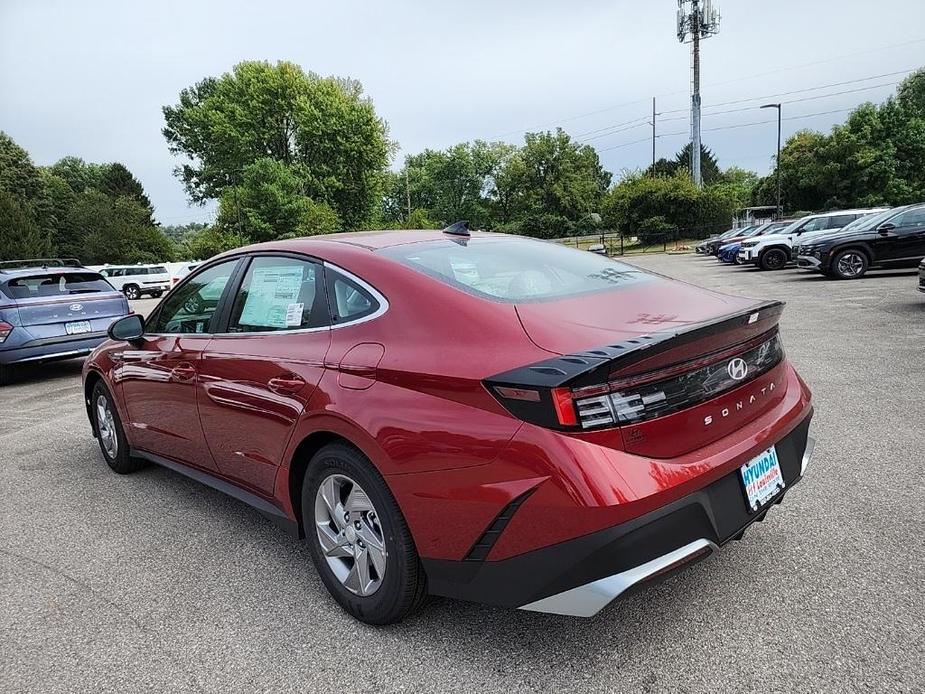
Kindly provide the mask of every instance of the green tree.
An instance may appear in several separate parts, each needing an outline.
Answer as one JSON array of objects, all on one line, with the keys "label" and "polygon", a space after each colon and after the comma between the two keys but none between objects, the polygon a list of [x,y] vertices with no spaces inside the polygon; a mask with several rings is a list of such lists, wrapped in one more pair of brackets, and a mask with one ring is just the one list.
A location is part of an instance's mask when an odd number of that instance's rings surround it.
[{"label": "green tree", "polygon": [[205,260],[222,252],[236,248],[242,245],[242,239],[235,234],[224,231],[215,226],[204,226],[204,227],[186,236],[183,241],[177,247],[176,256],[188,260]]},{"label": "green tree", "polygon": [[5,190],[0,190],[0,260],[6,260],[41,257],[51,255],[51,244],[49,239],[36,222],[31,208],[25,201]]},{"label": "green tree", "polygon": [[140,182],[124,165],[118,162],[114,162],[103,168],[98,184],[99,190],[112,197],[127,197],[135,200],[148,211],[146,223],[153,226],[155,224],[153,216],[153,207]]},{"label": "green tree", "polygon": [[42,182],[39,170],[33,163],[28,153],[18,145],[5,133],[0,130],[0,189],[8,192],[24,201],[34,201],[41,195],[42,187]]},{"label": "green tree", "polygon": [[147,222],[148,210],[135,199],[128,197],[112,198],[97,190],[85,190],[76,199],[68,214],[67,224],[72,233],[69,243],[73,244],[60,249],[67,255],[79,258],[83,263],[96,264],[118,262],[168,262],[173,256],[171,242],[158,229]]},{"label": "green tree", "polygon": [[97,164],[88,163],[76,156],[67,156],[58,161],[50,167],[50,173],[66,181],[75,193],[82,193],[88,189],[99,189],[105,166]]},{"label": "green tree", "polygon": [[300,194],[333,209],[347,228],[359,228],[373,220],[379,212],[384,175],[390,149],[386,125],[376,114],[370,99],[363,98],[359,82],[307,73],[293,63],[242,62],[219,78],[210,77],[181,92],[178,105],[163,107],[166,124],[163,132],[171,151],[190,158],[177,172],[193,201],[220,198],[227,189],[241,185],[243,170],[262,159],[269,159],[291,169],[291,173],[298,179]]},{"label": "green tree", "polygon": [[[636,235],[656,232],[663,235],[667,227],[674,229],[691,229],[702,224],[699,214],[701,193],[686,172],[679,172],[670,177],[653,177],[638,173],[631,174],[611,189],[604,204],[604,216],[605,224],[628,235]],[[651,240],[640,237],[645,243]]]},{"label": "green tree", "polygon": [[507,222],[506,228],[541,237],[551,238],[568,235],[578,230],[593,228],[596,224],[594,215],[598,214],[611,181],[611,174],[604,170],[593,147],[575,142],[562,129],[555,132],[527,133],[524,146],[507,163],[496,179],[496,194],[502,222]]},{"label": "green tree", "polygon": [[494,224],[497,198],[496,180],[501,170],[516,150],[514,146],[503,143],[490,143],[479,140],[472,143],[461,143],[443,151],[427,150],[419,154],[407,156],[402,171],[388,175],[383,203],[383,218],[388,223],[404,220],[407,225],[407,204],[409,197],[413,210],[420,210],[422,215],[417,217],[419,223],[425,222],[444,226],[463,219],[469,220],[474,228],[490,227]]},{"label": "green tree", "polygon": [[227,188],[221,195],[219,204],[218,225],[224,230],[238,232],[242,237],[256,242],[334,232],[342,228],[342,223],[335,211],[323,202],[316,202],[301,193],[302,180],[293,168],[271,158],[261,158],[244,169],[241,185]]}]

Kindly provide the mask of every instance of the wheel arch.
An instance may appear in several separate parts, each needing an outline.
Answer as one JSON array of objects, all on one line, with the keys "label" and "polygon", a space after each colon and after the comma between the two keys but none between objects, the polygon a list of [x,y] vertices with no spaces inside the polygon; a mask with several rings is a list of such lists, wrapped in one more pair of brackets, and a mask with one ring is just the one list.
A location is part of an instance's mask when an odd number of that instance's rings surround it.
[{"label": "wheel arch", "polygon": [[91,408],[92,406],[92,397],[93,391],[98,383],[103,380],[103,375],[95,369],[88,370],[83,383],[84,395],[84,399],[87,416],[90,422],[93,436],[97,439],[98,435],[96,419],[92,414]]},{"label": "wheel arch", "polygon": [[281,490],[277,487],[277,491],[286,495],[298,529],[298,537],[304,537],[305,530],[303,525],[301,504],[302,488],[308,464],[314,455],[325,446],[334,443],[342,443],[355,449],[369,460],[376,472],[385,479],[382,471],[376,461],[378,456],[366,446],[362,445],[358,442],[359,436],[355,436],[350,432],[344,431],[344,423],[339,421],[327,421],[325,426],[315,427],[300,438],[290,454],[285,489]]},{"label": "wheel arch", "polygon": [[782,243],[776,243],[763,248],[762,248],[759,254],[758,260],[760,261],[766,254],[768,252],[772,250],[780,250],[784,252],[788,258],[791,258],[792,252],[792,248]]}]

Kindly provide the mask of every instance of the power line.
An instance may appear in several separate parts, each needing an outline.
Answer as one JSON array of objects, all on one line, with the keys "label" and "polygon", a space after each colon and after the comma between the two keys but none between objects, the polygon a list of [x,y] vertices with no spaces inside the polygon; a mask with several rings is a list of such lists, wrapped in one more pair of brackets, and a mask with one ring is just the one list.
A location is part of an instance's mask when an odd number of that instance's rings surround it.
[{"label": "power line", "polygon": [[[759,121],[704,129],[704,132],[713,132],[776,123],[777,119]],[[854,108],[846,108],[787,117],[781,120],[787,121],[800,120],[820,116],[846,112],[854,110]],[[643,142],[650,142],[651,138],[647,137],[642,139],[616,145],[605,148],[598,149],[597,152],[605,152],[626,147]],[[659,138],[675,136],[688,135],[688,130],[658,134]]]},{"label": "power line", "polygon": [[[889,44],[851,53],[847,53],[820,60],[777,68],[772,70],[722,81],[705,83],[709,86],[717,86],[741,82],[787,71],[800,69],[817,65],[840,61],[845,59],[917,44],[925,42],[925,37],[893,44]],[[569,122],[635,105],[649,102],[652,97],[645,97],[561,118],[544,126],[513,130],[494,136],[499,138],[531,131],[547,129]],[[686,89],[663,93],[654,96],[661,98],[687,93]],[[840,86],[836,83],[828,86]]]}]

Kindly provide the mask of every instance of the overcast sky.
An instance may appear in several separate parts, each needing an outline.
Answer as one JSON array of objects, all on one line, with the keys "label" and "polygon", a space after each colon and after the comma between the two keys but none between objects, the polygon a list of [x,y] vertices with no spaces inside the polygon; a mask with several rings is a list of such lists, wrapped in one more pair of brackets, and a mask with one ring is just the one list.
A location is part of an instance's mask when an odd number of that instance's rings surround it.
[{"label": "overcast sky", "polygon": [[[649,126],[631,128],[651,111],[651,96],[658,96],[659,130],[669,135],[658,140],[658,155],[672,156],[688,139],[690,50],[675,37],[676,0],[519,0],[276,2],[223,0],[135,2],[0,0],[0,126],[43,165],[72,154],[93,162],[122,161],[140,178],[163,224],[211,220],[211,208],[189,207],[163,137],[161,106],[175,103],[181,89],[246,59],[292,60],[310,71],[359,78],[404,154],[478,138],[520,141],[524,130],[562,127],[599,148],[604,166],[615,173],[649,164],[651,148]],[[840,1],[830,0],[714,0],[723,16],[720,34],[702,43],[703,138],[721,163],[767,172],[776,142],[775,124],[726,128],[775,118],[773,112],[749,108],[771,100],[784,100],[784,118],[847,109],[866,100],[880,101],[892,92],[903,71],[925,65],[925,2],[919,0]],[[840,112],[784,121],[784,136],[806,126],[826,131],[846,116]],[[601,129],[623,123],[627,129],[613,133]],[[845,82],[819,91],[810,88]]]}]

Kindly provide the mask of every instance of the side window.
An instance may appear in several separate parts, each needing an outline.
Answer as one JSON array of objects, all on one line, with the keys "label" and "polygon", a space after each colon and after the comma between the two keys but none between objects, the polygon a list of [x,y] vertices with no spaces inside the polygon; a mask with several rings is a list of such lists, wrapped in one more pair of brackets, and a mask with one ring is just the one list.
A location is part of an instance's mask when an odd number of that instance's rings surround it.
[{"label": "side window", "polygon": [[827,228],[830,229],[836,229],[841,228],[854,221],[860,215],[855,215],[841,215],[828,218],[829,222]]},{"label": "side window", "polygon": [[218,264],[196,275],[177,288],[164,302],[150,324],[146,326],[146,332],[175,334],[184,333],[209,333],[212,319],[224,290],[238,261],[234,259]]},{"label": "side window", "polygon": [[329,280],[329,295],[332,317],[335,324],[344,323],[361,319],[374,313],[380,308],[380,304],[373,295],[357,283],[334,270],[328,269],[327,273]]},{"label": "side window", "polygon": [[797,230],[797,234],[820,230],[827,228],[828,220],[824,217],[821,217],[809,220],[801,227]]},{"label": "side window", "polygon": [[321,265],[310,261],[287,257],[257,256],[252,259],[235,299],[227,331],[234,333],[287,331],[324,326],[328,324],[323,291],[320,290]]},{"label": "side window", "polygon": [[906,229],[921,226],[925,223],[925,208],[917,208],[905,212],[898,215],[889,221],[893,223],[897,229]]}]

